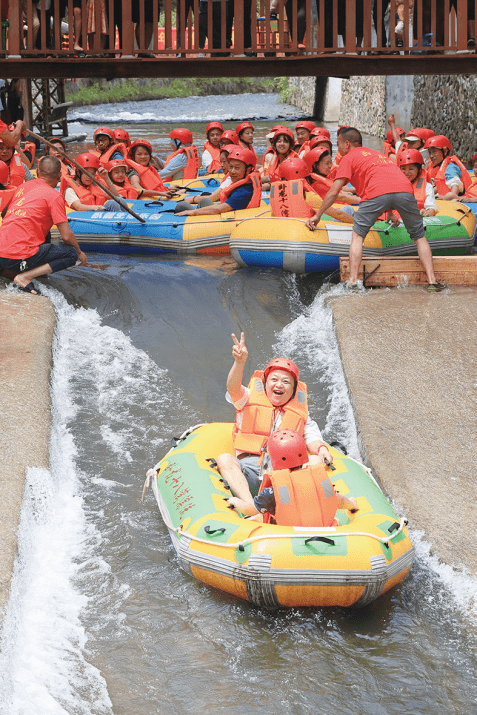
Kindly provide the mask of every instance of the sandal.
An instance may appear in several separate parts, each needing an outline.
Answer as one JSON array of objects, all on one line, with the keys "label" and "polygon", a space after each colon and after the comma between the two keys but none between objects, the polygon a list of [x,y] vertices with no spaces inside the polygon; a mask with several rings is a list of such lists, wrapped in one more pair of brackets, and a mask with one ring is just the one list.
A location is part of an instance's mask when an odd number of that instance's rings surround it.
[{"label": "sandal", "polygon": [[444,282],[438,282],[434,284],[431,284],[433,283],[428,284],[427,289],[428,292],[440,292],[444,290],[448,287],[446,283]]}]

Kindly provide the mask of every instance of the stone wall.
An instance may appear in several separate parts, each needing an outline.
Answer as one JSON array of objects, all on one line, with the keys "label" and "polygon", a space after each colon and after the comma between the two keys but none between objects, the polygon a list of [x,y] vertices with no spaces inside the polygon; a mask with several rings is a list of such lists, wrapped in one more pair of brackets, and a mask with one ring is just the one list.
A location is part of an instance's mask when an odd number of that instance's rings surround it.
[{"label": "stone wall", "polygon": [[339,117],[339,125],[355,126],[364,133],[377,136],[381,136],[387,124],[386,117],[386,76],[375,76],[373,77],[352,77],[342,83],[341,109]]},{"label": "stone wall", "polygon": [[477,79],[475,75],[430,75],[430,76],[414,76],[414,96],[411,115],[411,126],[428,127],[434,130],[438,134],[443,134],[448,137],[456,154],[463,159],[470,159],[477,149],[477,139],[475,135],[477,128]]},{"label": "stone wall", "polygon": [[314,117],[316,96],[316,77],[290,77],[288,81],[288,90],[287,103],[291,104],[298,107],[310,117]]}]

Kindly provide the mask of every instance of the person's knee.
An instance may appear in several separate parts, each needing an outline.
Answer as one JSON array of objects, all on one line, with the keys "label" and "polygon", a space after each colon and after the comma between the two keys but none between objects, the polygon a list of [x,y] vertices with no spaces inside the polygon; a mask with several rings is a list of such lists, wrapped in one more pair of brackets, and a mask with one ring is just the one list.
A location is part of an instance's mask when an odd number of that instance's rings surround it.
[{"label": "person's knee", "polygon": [[238,463],[236,457],[235,457],[229,453],[221,453],[217,458],[217,465],[220,471],[223,469],[227,469],[234,468]]}]

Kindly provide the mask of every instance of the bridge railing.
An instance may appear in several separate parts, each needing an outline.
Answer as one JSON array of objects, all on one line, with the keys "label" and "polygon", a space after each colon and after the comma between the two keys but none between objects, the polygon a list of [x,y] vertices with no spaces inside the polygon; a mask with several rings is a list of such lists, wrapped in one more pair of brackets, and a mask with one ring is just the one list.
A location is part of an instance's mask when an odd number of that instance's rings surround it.
[{"label": "bridge railing", "polygon": [[280,0],[277,15],[271,13],[269,0],[160,0],[81,0],[80,9],[70,0],[66,2],[66,19],[60,17],[60,3],[40,0],[38,7],[31,2],[22,3],[17,0],[1,0],[2,34],[0,56],[6,58],[37,58],[39,62],[51,57],[98,56],[119,60],[138,56],[156,58],[251,56],[263,57],[368,54],[455,54],[471,51],[475,45],[475,16],[477,0],[287,0]]}]

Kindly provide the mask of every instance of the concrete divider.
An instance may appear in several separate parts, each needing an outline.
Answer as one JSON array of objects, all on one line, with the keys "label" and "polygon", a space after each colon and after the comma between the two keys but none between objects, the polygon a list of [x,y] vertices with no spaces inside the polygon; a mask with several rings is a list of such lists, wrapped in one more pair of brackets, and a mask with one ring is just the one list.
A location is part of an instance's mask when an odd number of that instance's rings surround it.
[{"label": "concrete divider", "polygon": [[50,411],[49,381],[51,362],[51,350],[55,319],[53,305],[44,297],[9,293],[0,289],[0,517],[0,623],[7,604],[17,544],[17,533],[27,467],[49,467]]},{"label": "concrete divider", "polygon": [[433,551],[446,563],[458,567],[465,565],[471,573],[477,574],[477,552],[473,540],[477,493],[477,288],[452,288],[440,294],[429,294],[422,288],[407,287],[403,289],[369,291],[365,294],[353,294],[330,299],[345,375],[353,400],[361,444],[367,460],[388,494],[410,521],[410,526],[424,531]]}]

